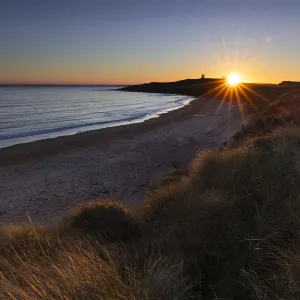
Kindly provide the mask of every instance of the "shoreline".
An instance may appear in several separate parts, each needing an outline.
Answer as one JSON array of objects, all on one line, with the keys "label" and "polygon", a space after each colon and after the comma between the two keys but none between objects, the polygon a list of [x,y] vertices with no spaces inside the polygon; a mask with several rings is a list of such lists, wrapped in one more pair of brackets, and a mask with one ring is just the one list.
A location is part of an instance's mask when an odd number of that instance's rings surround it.
[{"label": "shoreline", "polygon": [[[100,98],[103,97],[104,101],[97,103],[93,109],[94,103],[87,99],[87,110],[84,116],[79,117],[77,110],[71,112],[71,119],[66,122],[62,122],[62,118],[57,120],[58,124],[56,126],[56,116],[51,111],[51,104],[58,108],[55,103],[50,102],[50,111],[43,108],[43,112],[40,112],[41,116],[35,121],[37,125],[41,122],[41,126],[31,127],[32,117],[29,117],[28,124],[17,125],[15,117],[12,119],[12,123],[4,118],[3,124],[8,128],[7,132],[4,128],[0,137],[0,149],[2,149],[21,144],[25,144],[42,140],[52,139],[63,136],[71,136],[79,133],[98,130],[106,128],[129,125],[143,122],[150,119],[156,118],[165,113],[182,108],[196,98],[184,95],[155,94],[148,97],[146,93],[131,93],[117,89],[107,89],[107,87],[99,87],[99,89],[91,89],[86,92],[100,92]],[[65,114],[68,109],[72,110],[73,104],[70,106],[62,105],[60,113]],[[129,109],[123,108],[126,104],[128,100],[134,108]],[[145,103],[140,103],[139,99],[144,96]],[[56,98],[55,91],[50,90],[51,95]],[[114,99],[112,104],[108,104],[107,99]],[[49,124],[44,122],[43,118],[49,119]],[[97,98],[95,94],[91,97],[96,99]],[[41,110],[40,103],[37,110]],[[93,116],[95,112],[95,117],[90,118],[89,115]],[[66,90],[66,95],[71,91]],[[48,90],[43,90],[47,94]],[[8,103],[5,107],[10,107]],[[80,101],[81,104],[86,101]],[[83,90],[79,90],[81,94]],[[43,93],[39,96],[43,97]],[[9,130],[15,127],[12,131]],[[120,101],[125,103],[119,103]]]},{"label": "shoreline", "polygon": [[15,223],[29,223],[28,214],[35,224],[47,224],[52,223],[71,209],[88,201],[99,199],[119,199],[126,205],[131,205],[143,200],[149,186],[168,175],[179,170],[186,168],[198,152],[213,147],[218,147],[229,140],[235,133],[241,130],[242,124],[241,116],[237,107],[233,106],[230,113],[228,103],[216,114],[220,101],[206,97],[196,99],[188,105],[144,122],[80,133],[72,136],[67,136],[12,146],[0,150],[0,199],[1,203],[0,214],[0,224]]},{"label": "shoreline", "polygon": [[4,148],[0,148],[0,166],[9,164],[20,163],[27,160],[39,158],[45,155],[52,155],[78,147],[87,147],[93,145],[97,145],[101,144],[101,140],[106,139],[109,141],[112,139],[128,135],[141,133],[162,125],[176,121],[179,118],[186,117],[196,111],[200,110],[203,104],[201,101],[206,101],[209,99],[198,97],[194,97],[187,105],[161,114],[156,117],[151,118],[141,122],[135,122],[127,124],[90,130],[73,134],[60,136],[12,145]]}]

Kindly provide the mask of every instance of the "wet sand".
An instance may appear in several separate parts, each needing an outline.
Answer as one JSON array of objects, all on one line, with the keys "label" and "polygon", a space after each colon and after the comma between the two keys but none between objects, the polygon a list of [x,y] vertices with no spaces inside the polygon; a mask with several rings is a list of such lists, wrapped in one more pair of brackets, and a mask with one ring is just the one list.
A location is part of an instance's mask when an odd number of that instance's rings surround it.
[{"label": "wet sand", "polygon": [[53,221],[68,210],[76,205],[99,198],[118,198],[128,205],[142,200],[149,184],[158,178],[185,166],[195,157],[197,151],[214,146],[220,145],[229,139],[233,134],[241,129],[241,118],[237,108],[233,106],[229,114],[227,104],[216,114],[220,101],[216,100],[212,101],[208,98],[200,98],[195,100],[188,106],[142,123],[128,125],[86,132],[70,136],[61,137],[8,147],[0,150],[0,224],[11,222],[28,222],[27,212],[35,223],[48,223]]}]

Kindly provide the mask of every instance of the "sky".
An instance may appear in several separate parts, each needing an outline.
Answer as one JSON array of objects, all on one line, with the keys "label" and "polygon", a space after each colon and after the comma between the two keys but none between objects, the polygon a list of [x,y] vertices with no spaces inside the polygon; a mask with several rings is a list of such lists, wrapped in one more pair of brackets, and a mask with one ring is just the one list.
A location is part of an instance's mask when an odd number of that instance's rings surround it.
[{"label": "sky", "polygon": [[300,81],[300,0],[294,0],[137,0],[0,0],[0,83],[100,84],[130,84],[157,81],[169,81],[187,78],[199,78],[203,72],[208,77],[219,77],[235,72],[239,73],[244,81],[271,83],[276,83],[286,80]]}]

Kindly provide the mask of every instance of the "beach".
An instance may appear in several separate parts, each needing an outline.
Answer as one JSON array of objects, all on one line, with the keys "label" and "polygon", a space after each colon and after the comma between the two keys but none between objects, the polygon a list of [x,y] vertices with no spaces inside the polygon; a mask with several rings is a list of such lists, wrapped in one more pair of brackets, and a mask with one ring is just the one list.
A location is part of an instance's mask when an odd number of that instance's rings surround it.
[{"label": "beach", "polygon": [[23,144],[0,149],[0,198],[1,202],[0,217],[0,223],[18,222],[29,223],[28,215],[34,223],[46,224],[52,222],[72,208],[87,201],[101,198],[106,199],[119,199],[127,205],[134,204],[143,199],[149,185],[168,174],[187,166],[195,156],[197,152],[208,148],[220,146],[236,132],[240,130],[242,123],[239,111],[234,105],[230,111],[226,102],[220,111],[216,113],[221,101],[217,99],[213,100],[208,97],[203,97],[193,101],[187,106],[141,123],[96,130]]}]

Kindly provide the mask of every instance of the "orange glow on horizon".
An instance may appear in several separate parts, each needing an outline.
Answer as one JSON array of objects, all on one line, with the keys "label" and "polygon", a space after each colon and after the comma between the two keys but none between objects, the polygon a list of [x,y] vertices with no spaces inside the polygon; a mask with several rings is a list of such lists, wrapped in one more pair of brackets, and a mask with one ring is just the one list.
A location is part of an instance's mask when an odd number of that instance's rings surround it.
[{"label": "orange glow on horizon", "polygon": [[[148,67],[129,70],[126,68],[119,70],[114,68],[105,70],[101,72],[97,69],[86,66],[82,66],[82,72],[77,71],[81,66],[74,66],[63,70],[63,66],[53,66],[49,72],[48,66],[36,68],[31,67],[30,69],[18,67],[11,69],[8,67],[1,70],[0,79],[0,83],[5,84],[62,84],[79,85],[83,84],[90,85],[98,85],[102,84],[113,85],[127,85],[140,84],[152,82],[168,82],[181,80],[189,78],[200,78],[202,73],[206,73],[206,77],[213,78],[220,78],[225,75],[233,73],[231,68],[226,66],[228,63],[221,65],[212,63],[209,67],[193,64],[175,68],[167,67],[162,71],[160,66],[149,68]],[[291,77],[285,77],[272,80],[268,80],[269,76],[264,76],[257,78],[250,67],[246,69],[238,66],[233,69],[238,70],[239,74],[247,74],[247,77],[242,77],[243,82],[269,83],[280,82]]]}]

